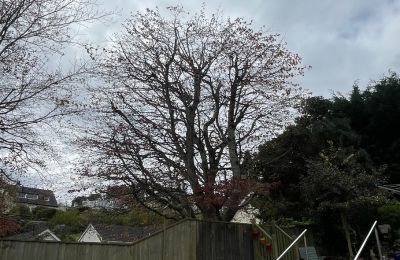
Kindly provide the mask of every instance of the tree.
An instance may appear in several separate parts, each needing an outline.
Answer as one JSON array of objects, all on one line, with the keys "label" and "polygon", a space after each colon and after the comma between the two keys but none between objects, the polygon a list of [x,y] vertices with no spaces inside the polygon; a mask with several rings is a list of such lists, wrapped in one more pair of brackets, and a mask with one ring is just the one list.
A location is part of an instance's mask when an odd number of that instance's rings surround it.
[{"label": "tree", "polygon": [[[293,125],[288,126],[283,133],[259,146],[258,152],[252,155],[252,159],[254,166],[254,174],[259,174],[265,183],[278,182],[281,184],[275,189],[270,191],[270,203],[258,203],[261,216],[264,220],[284,218],[293,218],[297,220],[307,219],[313,216],[305,206],[308,203],[301,198],[302,191],[299,184],[302,178],[307,175],[308,167],[307,165],[309,160],[319,156],[320,151],[329,148],[332,144],[336,147],[340,147],[343,150],[351,152],[355,150],[359,150],[360,138],[351,128],[349,119],[340,117],[332,113],[334,102],[328,99],[321,97],[311,97],[302,102],[301,111],[301,116],[296,119]],[[274,210],[270,211],[271,203]]]},{"label": "tree", "polygon": [[[76,110],[69,105],[77,83],[81,82],[82,76],[86,69],[84,64],[75,65],[69,71],[65,69],[53,69],[55,64],[54,60],[62,55],[63,48],[68,45],[78,45],[73,36],[72,27],[82,25],[87,22],[94,21],[106,14],[94,11],[95,0],[0,0],[0,185],[8,186],[16,177],[16,173],[22,173],[29,168],[45,167],[45,161],[42,156],[51,151],[50,138],[42,139],[37,130]],[[8,234],[19,227],[13,220],[5,216],[5,203],[4,190],[1,186],[2,192],[0,198],[0,236]]]},{"label": "tree", "polygon": [[393,72],[377,81],[372,82],[365,91],[360,91],[356,86],[348,98],[341,96],[335,98],[336,107],[336,111],[342,113],[342,115],[350,119],[351,125],[355,132],[361,136],[361,145],[371,156],[376,165],[386,165],[385,175],[388,179],[390,183],[398,183],[400,180],[399,170],[400,170],[400,105],[398,101],[400,97],[400,79],[398,75]]},{"label": "tree", "polygon": [[93,137],[84,143],[84,148],[91,147],[92,155],[103,154],[97,157],[97,171],[88,173],[104,179],[123,183],[131,187],[131,194],[145,206],[162,214],[162,209],[167,208],[175,213],[176,218],[195,217],[198,209],[204,219],[230,220],[238,209],[246,205],[256,192],[256,180],[243,171],[242,162],[244,153],[253,149],[263,140],[269,138],[291,120],[293,108],[298,103],[304,92],[290,80],[295,76],[303,74],[299,56],[288,51],[277,36],[253,30],[250,23],[242,19],[228,20],[223,21],[217,13],[208,18],[203,11],[190,17],[181,7],[170,7],[170,17],[163,17],[158,10],[148,10],[143,13],[138,13],[125,23],[125,30],[114,39],[113,46],[105,50],[106,59],[102,59],[93,52],[92,57],[97,60],[100,73],[107,83],[102,93],[95,96],[99,109],[106,112],[101,125],[92,131]]},{"label": "tree", "polygon": [[[340,244],[332,244],[323,239],[343,236],[343,231],[347,231],[348,241],[359,242],[362,238],[351,235],[362,235],[379,212],[378,208],[379,204],[370,204],[366,207],[349,207],[342,211],[340,216],[337,201],[332,201],[328,199],[325,203],[332,206],[321,210],[319,203],[309,204],[318,198],[318,192],[311,192],[310,197],[302,195],[310,193],[309,188],[313,185],[318,188],[322,197],[335,189],[345,197],[350,193],[346,189],[340,191],[336,186],[344,186],[341,178],[328,182],[328,173],[333,171],[332,167],[328,167],[321,163],[320,153],[333,155],[332,147],[339,149],[343,159],[348,155],[355,154],[356,161],[355,165],[359,168],[360,176],[363,171],[369,174],[374,172],[376,168],[380,169],[380,176],[372,175],[376,184],[383,183],[387,181],[396,183],[399,152],[398,142],[399,138],[399,104],[398,99],[400,92],[399,78],[396,74],[392,73],[380,80],[372,82],[368,88],[363,91],[356,85],[348,95],[335,94],[331,99],[319,97],[310,97],[303,103],[301,116],[296,119],[294,124],[286,128],[284,132],[259,147],[258,153],[252,155],[252,163],[254,167],[254,172],[260,174],[264,182],[280,182],[279,188],[271,191],[269,200],[253,203],[262,212],[261,216],[266,220],[273,219],[292,218],[298,221],[303,219],[311,220],[317,231],[324,248],[333,253],[343,251]],[[350,178],[353,185],[361,190],[365,188],[356,175]],[[345,177],[346,172],[342,169],[349,169],[347,174],[354,175],[348,165],[340,168],[341,163],[336,160],[336,165]],[[348,198],[348,204],[354,206],[353,198]],[[344,199],[336,194],[337,199],[342,199],[342,206],[346,203]],[[388,206],[386,214],[390,214],[393,207]]]},{"label": "tree", "polygon": [[301,179],[300,184],[303,195],[309,203],[309,209],[317,215],[327,211],[337,215],[340,219],[345,236],[350,259],[354,259],[354,254],[350,232],[351,228],[348,218],[355,212],[363,208],[375,207],[384,203],[385,199],[377,186],[379,183],[379,172],[369,169],[363,165],[362,155],[356,151],[349,153],[339,148],[332,147],[321,152],[319,157],[308,161],[308,174]]},{"label": "tree", "polygon": [[18,230],[20,226],[16,221],[9,217],[4,215],[10,205],[10,201],[14,196],[15,192],[14,191],[6,182],[2,177],[0,174],[0,238],[11,234]]},{"label": "tree", "polygon": [[43,160],[37,155],[49,148],[48,143],[40,138],[35,129],[48,123],[53,119],[70,113],[72,109],[68,105],[74,90],[74,84],[79,82],[85,69],[84,65],[76,66],[69,71],[60,69],[52,69],[48,61],[53,60],[62,55],[62,50],[66,45],[77,44],[72,34],[71,27],[80,25],[100,18],[103,14],[99,13],[93,9],[95,2],[91,0],[62,0],[58,1],[46,0],[0,0],[0,7],[0,145],[0,172],[3,176],[10,177],[12,173],[18,172],[29,166],[36,165],[43,166]]}]

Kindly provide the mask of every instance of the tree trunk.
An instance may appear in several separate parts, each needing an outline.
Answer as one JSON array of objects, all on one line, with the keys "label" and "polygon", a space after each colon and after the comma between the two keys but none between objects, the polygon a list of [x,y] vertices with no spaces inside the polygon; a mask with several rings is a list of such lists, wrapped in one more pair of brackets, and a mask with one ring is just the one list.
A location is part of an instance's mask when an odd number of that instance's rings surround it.
[{"label": "tree trunk", "polygon": [[346,217],[344,213],[345,212],[341,212],[340,214],[343,230],[345,234],[347,244],[349,255],[349,259],[352,260],[354,259],[354,255],[351,240],[349,228]]}]

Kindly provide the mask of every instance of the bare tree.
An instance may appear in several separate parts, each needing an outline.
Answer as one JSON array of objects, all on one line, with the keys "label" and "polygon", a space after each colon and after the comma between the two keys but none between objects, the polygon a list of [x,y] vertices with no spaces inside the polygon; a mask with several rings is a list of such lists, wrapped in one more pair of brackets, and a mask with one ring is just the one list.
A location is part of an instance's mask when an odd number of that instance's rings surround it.
[{"label": "bare tree", "polygon": [[[217,14],[207,17],[203,10],[198,14],[191,16],[180,7],[167,8],[171,16],[164,17],[156,10],[148,10],[143,13],[138,13],[125,23],[124,31],[115,38],[113,45],[105,50],[106,58],[98,59],[99,73],[105,78],[107,83],[102,92],[95,95],[97,106],[105,112],[101,129],[92,129],[93,137],[86,140],[85,146],[98,159],[95,172],[85,172],[105,179],[124,183],[130,187],[130,193],[145,206],[161,214],[182,218],[196,216],[198,211],[205,219],[231,220],[238,209],[246,205],[257,192],[267,187],[257,185],[257,179],[249,176],[242,165],[244,153],[251,150],[264,140],[272,135],[290,120],[293,108],[303,95],[303,91],[289,80],[295,76],[303,74],[304,67],[300,66],[300,57],[286,50],[285,44],[278,41],[279,36],[253,30],[250,23],[242,19],[224,20]],[[92,54],[94,59],[99,56]]]},{"label": "bare tree", "polygon": [[75,67],[68,72],[50,67],[49,61],[57,59],[61,55],[63,47],[72,44],[77,44],[74,37],[72,27],[78,28],[86,23],[99,19],[106,14],[95,11],[95,0],[0,0],[0,171],[3,176],[10,177],[10,173],[19,168],[34,164],[43,166],[43,161],[37,155],[40,150],[48,149],[47,141],[39,138],[34,129],[51,120],[71,112],[68,106],[69,99],[73,92],[73,85],[77,83],[85,69],[83,65]]}]

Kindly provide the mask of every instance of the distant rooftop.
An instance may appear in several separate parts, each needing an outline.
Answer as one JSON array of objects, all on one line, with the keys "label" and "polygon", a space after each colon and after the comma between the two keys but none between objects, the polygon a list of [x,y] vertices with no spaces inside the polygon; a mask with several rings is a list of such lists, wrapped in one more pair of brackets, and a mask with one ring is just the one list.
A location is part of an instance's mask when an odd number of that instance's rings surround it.
[{"label": "distant rooftop", "polygon": [[145,237],[156,231],[156,229],[154,226],[142,227],[135,227],[115,225],[97,224],[92,224],[92,225],[102,238],[103,241],[112,241],[131,242]]}]

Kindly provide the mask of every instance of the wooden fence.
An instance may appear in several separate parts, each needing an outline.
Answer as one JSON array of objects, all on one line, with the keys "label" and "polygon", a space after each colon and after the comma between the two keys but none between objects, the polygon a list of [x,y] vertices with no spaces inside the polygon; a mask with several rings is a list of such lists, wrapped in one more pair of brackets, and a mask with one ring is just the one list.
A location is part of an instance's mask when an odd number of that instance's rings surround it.
[{"label": "wooden fence", "polygon": [[168,227],[148,237],[130,244],[70,243],[29,241],[20,241],[0,240],[0,260],[226,260],[253,260],[253,240],[251,234],[252,229],[251,225],[244,224],[217,222],[213,222],[194,220],[184,220]]},{"label": "wooden fence", "polygon": [[[252,224],[245,224],[204,221],[188,219],[174,224],[148,237],[130,244],[82,243],[69,243],[34,241],[22,241],[0,240],[0,260],[273,260],[286,249],[289,244],[293,241],[292,237],[275,225],[261,228],[266,233],[259,237],[254,237]],[[298,260],[299,256],[297,246],[295,246],[284,259],[289,260]],[[260,237],[267,237],[267,241],[260,242]]]}]

